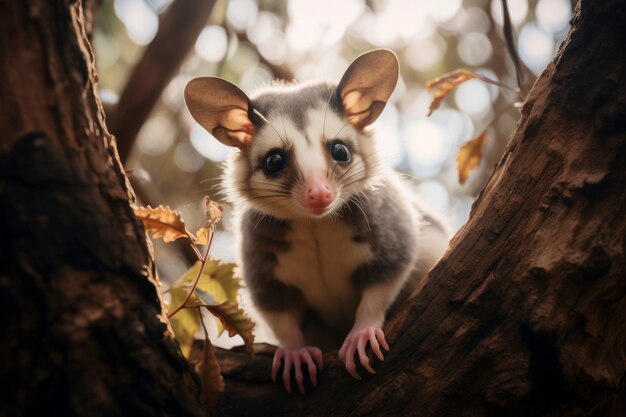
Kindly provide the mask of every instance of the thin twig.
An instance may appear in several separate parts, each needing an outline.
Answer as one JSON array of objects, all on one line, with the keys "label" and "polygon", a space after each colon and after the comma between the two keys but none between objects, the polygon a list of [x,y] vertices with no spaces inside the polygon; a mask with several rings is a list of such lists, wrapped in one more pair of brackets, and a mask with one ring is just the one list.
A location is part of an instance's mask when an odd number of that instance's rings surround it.
[{"label": "thin twig", "polygon": [[189,301],[196,289],[205,267],[207,261],[210,248],[213,240],[214,232],[212,228],[208,231],[210,232],[208,241],[206,247],[205,253],[201,260],[201,266],[199,271],[195,279],[191,288],[187,294],[186,297],[179,307],[178,307],[166,316],[170,319],[174,315],[181,310],[186,307],[187,302]]},{"label": "thin twig", "polygon": [[516,77],[520,93],[524,92],[522,81],[522,69],[519,56],[517,50],[514,31],[509,12],[507,0],[501,0],[503,11],[503,30],[507,48],[508,51],[514,64]]},{"label": "thin twig", "polygon": [[520,88],[516,87],[513,87],[495,80],[491,79],[479,74],[477,74],[477,78],[483,81],[483,82],[498,86],[499,87],[507,89],[515,92],[519,94],[521,92]]}]

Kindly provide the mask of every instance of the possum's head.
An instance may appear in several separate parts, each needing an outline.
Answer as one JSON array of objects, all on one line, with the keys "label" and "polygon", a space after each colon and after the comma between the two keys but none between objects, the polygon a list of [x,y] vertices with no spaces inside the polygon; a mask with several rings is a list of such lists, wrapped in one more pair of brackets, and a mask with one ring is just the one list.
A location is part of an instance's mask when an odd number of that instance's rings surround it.
[{"label": "possum's head", "polygon": [[240,149],[227,164],[225,184],[234,202],[243,201],[259,211],[280,218],[322,217],[333,213],[375,180],[379,163],[373,139],[365,129],[377,119],[394,89],[398,78],[398,60],[393,52],[381,49],[372,51],[360,56],[349,67],[338,84],[320,82],[289,85],[275,84],[249,97],[236,86],[222,79],[211,77],[197,78],[189,82],[185,90],[185,100],[193,118],[222,143]]}]

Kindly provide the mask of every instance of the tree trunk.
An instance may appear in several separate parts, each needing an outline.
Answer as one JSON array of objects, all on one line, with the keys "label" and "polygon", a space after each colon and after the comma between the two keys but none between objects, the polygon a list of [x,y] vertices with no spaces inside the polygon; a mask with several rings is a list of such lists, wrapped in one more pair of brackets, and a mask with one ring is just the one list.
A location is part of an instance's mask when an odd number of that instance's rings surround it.
[{"label": "tree trunk", "polygon": [[571,31],[554,60],[537,81],[523,107],[522,118],[506,152],[473,207],[469,222],[455,237],[445,258],[433,269],[415,298],[386,327],[392,349],[383,363],[377,366],[377,375],[361,382],[352,380],[339,363],[336,352],[325,354],[326,366],[318,388],[304,396],[287,394],[269,380],[272,351],[265,348],[251,364],[241,352],[219,352],[226,379],[226,392],[220,403],[222,416],[327,415],[514,416],[577,416],[600,415],[607,410],[623,384],[626,365],[626,188],[626,60],[625,1],[581,1],[577,7]]},{"label": "tree trunk", "polygon": [[[327,354],[320,386],[305,396],[289,396],[269,380],[272,349],[260,347],[255,361],[236,351],[219,352],[228,387],[220,403],[220,415],[318,415],[525,416],[598,415],[607,408],[623,382],[626,365],[626,292],[624,250],[626,243],[626,113],[624,1],[583,1],[578,7],[571,32],[555,60],[538,80],[522,110],[523,117],[508,149],[474,207],[470,220],[454,239],[450,251],[426,279],[418,295],[386,326],[392,349],[376,375],[358,383],[348,376],[332,351]],[[95,74],[79,3],[59,0],[4,0],[0,2],[0,204],[5,235],[0,250],[0,311],[3,315],[0,415],[135,416],[202,416],[197,379],[180,354],[164,323],[153,261],[142,230],[127,202],[133,199],[112,139],[104,126],[102,109],[94,91]]]},{"label": "tree trunk", "polygon": [[144,228],[135,218],[128,202],[134,199],[118,158],[114,139],[106,130],[102,108],[94,90],[96,77],[91,49],[87,40],[81,3],[61,0],[0,0],[0,205],[3,236],[0,252],[0,308],[3,324],[0,335],[1,369],[0,416],[62,415],[67,416],[203,416],[197,380],[173,339],[163,314],[152,255],[147,245]]}]

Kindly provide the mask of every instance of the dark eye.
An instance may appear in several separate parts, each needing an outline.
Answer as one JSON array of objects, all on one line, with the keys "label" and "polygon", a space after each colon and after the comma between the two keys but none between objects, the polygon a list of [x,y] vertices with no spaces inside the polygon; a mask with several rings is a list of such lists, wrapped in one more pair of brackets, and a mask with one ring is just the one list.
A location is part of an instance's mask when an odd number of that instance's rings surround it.
[{"label": "dark eye", "polygon": [[286,164],[286,160],[281,150],[273,150],[268,153],[266,157],[264,166],[264,170],[266,174],[273,174],[277,173],[285,168]]},{"label": "dark eye", "polygon": [[350,162],[351,158],[351,154],[349,150],[345,144],[338,140],[332,142],[330,146],[330,150],[332,158],[336,161],[341,162]]}]

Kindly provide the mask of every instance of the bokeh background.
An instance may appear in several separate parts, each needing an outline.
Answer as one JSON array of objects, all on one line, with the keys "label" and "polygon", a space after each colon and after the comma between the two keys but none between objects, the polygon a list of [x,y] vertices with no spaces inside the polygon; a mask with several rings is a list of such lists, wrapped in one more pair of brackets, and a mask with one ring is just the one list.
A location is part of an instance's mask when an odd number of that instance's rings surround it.
[{"label": "bokeh background", "polygon": [[[218,200],[220,165],[232,150],[221,144],[192,120],[183,101],[183,88],[195,76],[220,76],[250,92],[272,79],[303,80],[320,78],[338,80],[352,60],[369,49],[384,47],[396,51],[401,63],[401,79],[385,111],[373,126],[386,162],[415,179],[423,202],[446,214],[456,230],[466,221],[472,203],[500,157],[520,116],[516,103],[522,101],[534,81],[554,55],[567,32],[573,6],[570,0],[507,0],[522,66],[520,94],[475,80],[467,81],[444,99],[439,109],[427,118],[432,96],[424,87],[426,81],[457,68],[466,68],[513,87],[518,85],[515,69],[503,36],[502,0],[206,0],[200,8],[196,0],[104,0],[97,17],[93,37],[100,92],[111,131],[120,139],[120,155],[142,204],[165,204],[182,213],[191,231],[203,223],[203,195],[209,195]],[[191,265],[193,258],[183,245],[165,245],[157,241],[155,249],[160,277],[166,283],[172,282]],[[455,157],[461,145],[487,129],[489,139],[480,165],[463,185],[459,183]],[[231,208],[225,203],[225,220],[216,234],[211,254],[229,262],[236,259]],[[260,325],[256,339],[272,341],[265,328]],[[225,346],[239,342],[222,337],[217,343]],[[194,8],[174,16],[173,7]],[[184,58],[177,62],[170,51],[178,50]],[[134,103],[142,108],[142,112],[132,112]],[[242,304],[250,306],[246,295]],[[141,100],[153,94],[154,100]]]}]

